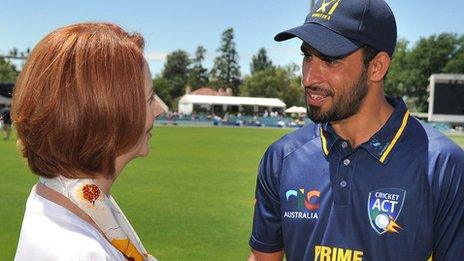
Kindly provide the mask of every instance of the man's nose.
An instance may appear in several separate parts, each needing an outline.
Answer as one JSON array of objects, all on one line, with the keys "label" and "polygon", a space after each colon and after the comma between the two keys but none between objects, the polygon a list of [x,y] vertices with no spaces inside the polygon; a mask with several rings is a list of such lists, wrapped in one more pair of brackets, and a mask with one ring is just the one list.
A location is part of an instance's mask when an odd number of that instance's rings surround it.
[{"label": "man's nose", "polygon": [[315,84],[319,84],[324,82],[324,61],[323,61],[316,57],[314,57],[309,61],[305,61],[303,62],[302,71],[303,77],[302,75],[302,80],[303,86],[307,87]]}]

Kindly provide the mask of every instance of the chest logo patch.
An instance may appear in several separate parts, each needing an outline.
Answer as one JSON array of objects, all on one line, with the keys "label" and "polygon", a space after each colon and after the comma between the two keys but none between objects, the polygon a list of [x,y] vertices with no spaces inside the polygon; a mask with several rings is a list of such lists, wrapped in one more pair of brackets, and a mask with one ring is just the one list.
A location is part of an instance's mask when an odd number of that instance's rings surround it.
[{"label": "chest logo patch", "polygon": [[396,188],[384,188],[369,192],[368,205],[368,210],[369,220],[372,228],[380,235],[387,233],[399,233],[402,227],[395,222],[399,216],[401,212],[406,195],[406,191],[402,189]]},{"label": "chest logo patch", "polygon": [[[293,211],[284,211],[284,218],[295,219],[318,219],[318,215],[317,211],[320,206],[320,199],[321,193],[317,190],[305,191],[303,188],[298,190],[288,190],[285,195],[286,199],[292,207]],[[296,205],[296,209],[294,208]]]}]

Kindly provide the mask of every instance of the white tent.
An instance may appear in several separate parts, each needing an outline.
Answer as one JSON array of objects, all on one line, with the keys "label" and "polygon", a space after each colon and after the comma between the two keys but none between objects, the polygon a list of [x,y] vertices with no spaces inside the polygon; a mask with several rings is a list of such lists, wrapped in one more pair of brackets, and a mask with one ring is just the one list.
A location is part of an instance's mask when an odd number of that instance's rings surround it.
[{"label": "white tent", "polygon": [[193,110],[193,105],[206,105],[210,106],[212,105],[235,106],[253,106],[258,107],[281,108],[285,108],[286,104],[279,99],[275,98],[265,98],[249,97],[227,96],[200,95],[184,95],[179,101],[178,105],[178,109],[179,113],[187,114],[191,114]]},{"label": "white tent", "polygon": [[302,114],[307,112],[307,109],[305,107],[293,106],[285,110],[286,113],[295,113]]}]

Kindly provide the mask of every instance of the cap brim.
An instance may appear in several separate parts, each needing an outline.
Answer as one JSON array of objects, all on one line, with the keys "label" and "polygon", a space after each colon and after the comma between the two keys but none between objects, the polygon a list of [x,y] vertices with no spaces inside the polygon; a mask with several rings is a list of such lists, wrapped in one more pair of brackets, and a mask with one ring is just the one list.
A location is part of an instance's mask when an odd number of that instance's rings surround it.
[{"label": "cap brim", "polygon": [[361,47],[361,45],[321,25],[314,23],[306,23],[306,24],[287,30],[278,34],[274,38],[275,41],[284,41],[295,37],[299,38],[324,55],[331,57],[343,57],[353,52]]}]

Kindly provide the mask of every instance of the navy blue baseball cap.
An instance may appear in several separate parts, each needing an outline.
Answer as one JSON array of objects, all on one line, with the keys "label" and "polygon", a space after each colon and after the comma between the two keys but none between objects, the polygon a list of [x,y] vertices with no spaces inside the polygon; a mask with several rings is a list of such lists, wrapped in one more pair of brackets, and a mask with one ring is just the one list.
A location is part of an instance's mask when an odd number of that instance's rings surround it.
[{"label": "navy blue baseball cap", "polygon": [[390,8],[384,0],[319,0],[314,6],[312,10],[307,17],[303,25],[287,30],[276,35],[274,39],[277,41],[282,41],[297,37],[308,44],[321,53],[330,57],[343,57],[355,51],[366,44],[378,51],[385,51],[392,57],[396,44],[397,38],[397,30],[395,18]]}]

